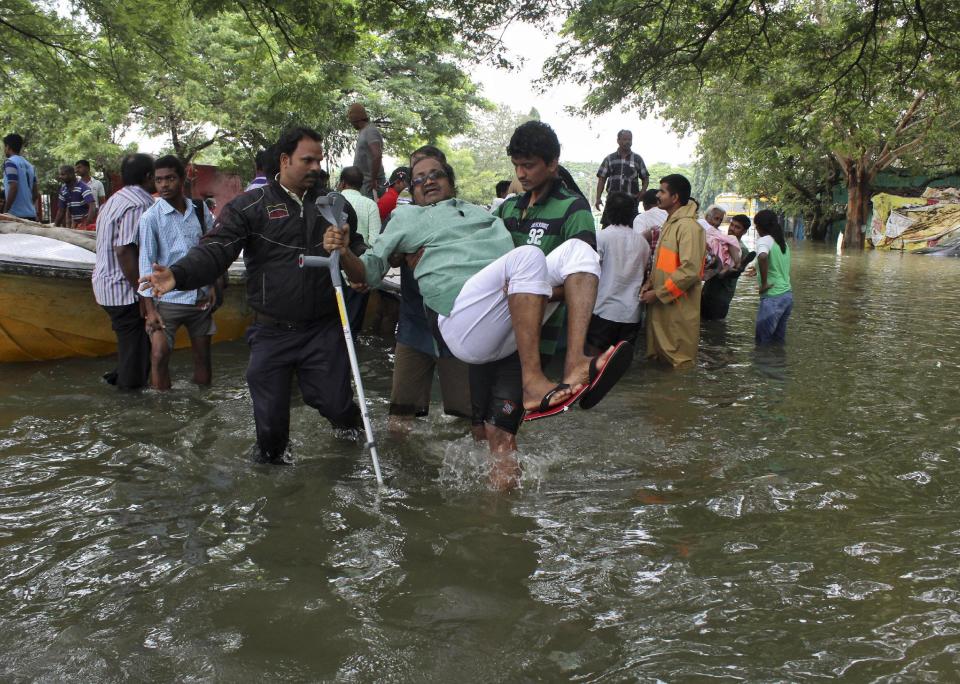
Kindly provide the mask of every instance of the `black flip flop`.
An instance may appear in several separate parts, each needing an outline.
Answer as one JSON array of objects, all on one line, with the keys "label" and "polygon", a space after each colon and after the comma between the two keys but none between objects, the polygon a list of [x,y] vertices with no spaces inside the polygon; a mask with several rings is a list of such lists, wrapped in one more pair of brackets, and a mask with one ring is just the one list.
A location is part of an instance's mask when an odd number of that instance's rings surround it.
[{"label": "black flip flop", "polygon": [[540,405],[536,411],[527,412],[522,420],[526,421],[530,421],[553,416],[567,411],[572,405],[578,401],[586,390],[586,386],[568,398],[564,401],[554,405],[550,405],[549,401],[556,392],[569,388],[569,385],[565,383],[559,383],[542,398]]},{"label": "black flip flop", "polygon": [[603,369],[597,371],[596,366],[596,357],[591,361],[590,370],[590,382],[580,401],[580,407],[586,410],[590,409],[597,405],[623,376],[630,367],[633,359],[633,349],[629,342],[623,341],[615,346],[614,350]]}]

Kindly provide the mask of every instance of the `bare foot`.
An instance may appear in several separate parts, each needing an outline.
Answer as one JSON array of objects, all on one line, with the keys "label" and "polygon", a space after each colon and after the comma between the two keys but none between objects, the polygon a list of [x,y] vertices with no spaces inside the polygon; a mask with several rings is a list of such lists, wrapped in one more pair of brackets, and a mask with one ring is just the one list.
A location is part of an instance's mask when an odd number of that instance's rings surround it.
[{"label": "bare foot", "polygon": [[[589,384],[589,370],[591,357],[582,355],[571,362],[569,358],[567,360],[564,378],[564,382],[568,384]],[[596,367],[598,371],[602,370],[607,363],[616,346],[612,346],[597,357]]]},{"label": "bare foot", "polygon": [[475,443],[486,443],[488,439],[485,427],[485,425],[482,424],[478,425],[471,425],[471,434],[473,438]]},{"label": "bare foot", "polygon": [[498,491],[510,491],[516,488],[519,484],[522,473],[522,471],[515,455],[511,454],[491,454],[491,466],[489,475],[489,479],[491,487]]},{"label": "bare foot", "polygon": [[[525,383],[523,387],[523,405],[526,410],[538,410],[544,396],[555,388],[556,384],[552,382],[544,376],[537,380]],[[560,389],[554,392],[550,398],[548,406],[554,406],[561,403],[571,396],[580,389],[581,384],[579,383],[564,389]]]},{"label": "bare foot", "polygon": [[413,426],[413,420],[404,416],[392,415],[388,417],[388,431],[391,437],[398,439],[404,438],[412,432]]}]

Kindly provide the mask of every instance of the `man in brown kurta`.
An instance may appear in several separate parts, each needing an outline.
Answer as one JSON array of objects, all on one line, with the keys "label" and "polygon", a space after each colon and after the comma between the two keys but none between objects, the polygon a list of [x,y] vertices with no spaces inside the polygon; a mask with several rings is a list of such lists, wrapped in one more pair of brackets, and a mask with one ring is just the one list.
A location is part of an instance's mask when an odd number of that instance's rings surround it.
[{"label": "man in brown kurta", "polygon": [[654,357],[675,367],[695,360],[699,342],[701,282],[706,248],[704,229],[696,222],[696,204],[690,200],[690,182],[680,174],[672,174],[663,178],[658,193],[658,206],[668,212],[668,217],[663,226],[654,257],[651,275],[641,293],[641,301],[648,305],[646,325],[647,339],[647,357]]}]

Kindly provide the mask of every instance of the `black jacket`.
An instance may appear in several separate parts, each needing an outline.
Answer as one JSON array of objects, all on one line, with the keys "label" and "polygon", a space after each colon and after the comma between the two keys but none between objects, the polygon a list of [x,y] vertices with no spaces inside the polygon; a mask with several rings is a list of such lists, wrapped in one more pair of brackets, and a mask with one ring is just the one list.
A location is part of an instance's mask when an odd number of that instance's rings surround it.
[{"label": "black jacket", "polygon": [[[170,267],[176,279],[177,290],[192,290],[214,281],[227,270],[243,250],[247,276],[246,286],[249,305],[255,310],[280,320],[302,322],[336,314],[336,303],[328,270],[321,268],[299,268],[299,255],[329,255],[322,247],[323,235],[329,224],[317,211],[315,204],[317,193],[311,190],[305,194],[303,208],[275,180],[267,185],[239,195],[224,207],[212,230],[202,237],[200,243]],[[346,207],[351,229],[350,249],[359,255],[366,249],[363,240],[356,230],[356,214],[348,203]]]}]

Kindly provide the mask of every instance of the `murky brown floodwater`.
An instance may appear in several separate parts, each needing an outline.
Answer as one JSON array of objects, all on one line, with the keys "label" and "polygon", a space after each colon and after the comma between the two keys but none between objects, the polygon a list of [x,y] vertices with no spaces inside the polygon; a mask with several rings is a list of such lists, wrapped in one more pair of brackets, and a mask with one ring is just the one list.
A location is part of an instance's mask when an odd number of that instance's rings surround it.
[{"label": "murky brown floodwater", "polygon": [[[960,366],[957,350],[960,260],[884,254],[842,257],[804,245],[794,252],[795,307],[786,350],[756,354],[752,340],[757,286],[743,281],[728,322],[705,328],[702,361],[688,372],[668,372],[641,365],[599,409],[535,423],[520,434],[526,473],[523,491],[505,496],[485,490],[481,459],[456,423],[434,415],[404,444],[380,440],[389,491],[378,497],[366,455],[332,438],[313,412],[299,405],[292,420],[299,465],[284,470],[250,466],[243,458],[254,432],[243,374],[247,349],[240,343],[215,348],[215,387],[203,392],[187,385],[189,353],[175,356],[176,391],[125,396],[96,381],[109,359],[0,366],[0,679],[7,681],[485,681],[810,680],[842,675],[854,681],[949,681],[960,669]],[[366,339],[361,355],[376,422],[383,433],[391,363],[380,340]]]}]

